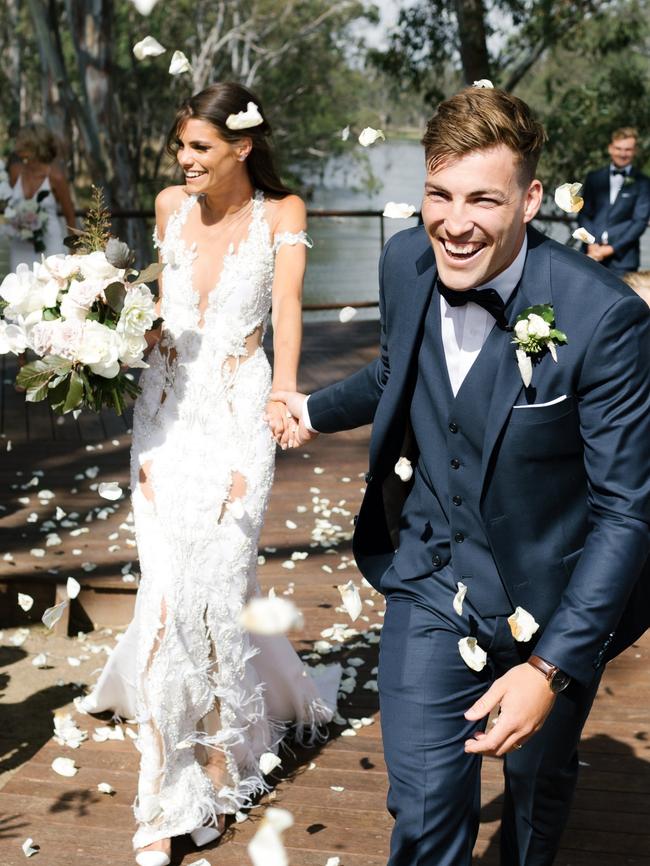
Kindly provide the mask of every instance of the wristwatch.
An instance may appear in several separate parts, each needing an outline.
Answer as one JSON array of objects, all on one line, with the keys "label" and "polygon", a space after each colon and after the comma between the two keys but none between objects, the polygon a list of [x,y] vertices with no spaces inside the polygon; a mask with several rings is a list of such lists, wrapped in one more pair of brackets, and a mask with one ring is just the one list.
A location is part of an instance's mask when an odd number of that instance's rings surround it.
[{"label": "wristwatch", "polygon": [[552,692],[556,695],[568,687],[571,681],[571,677],[562,671],[556,666],[536,655],[531,655],[528,660],[528,663],[542,674],[546,679]]}]

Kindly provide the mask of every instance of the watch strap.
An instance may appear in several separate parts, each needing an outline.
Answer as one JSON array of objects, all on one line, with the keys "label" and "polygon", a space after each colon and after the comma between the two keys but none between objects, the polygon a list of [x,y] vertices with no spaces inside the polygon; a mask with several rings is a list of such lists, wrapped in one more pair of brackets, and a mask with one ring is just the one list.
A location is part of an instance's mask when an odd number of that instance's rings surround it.
[{"label": "watch strap", "polygon": [[546,679],[550,683],[555,675],[559,670],[559,668],[542,658],[536,655],[531,655],[527,661],[530,665],[540,672]]}]

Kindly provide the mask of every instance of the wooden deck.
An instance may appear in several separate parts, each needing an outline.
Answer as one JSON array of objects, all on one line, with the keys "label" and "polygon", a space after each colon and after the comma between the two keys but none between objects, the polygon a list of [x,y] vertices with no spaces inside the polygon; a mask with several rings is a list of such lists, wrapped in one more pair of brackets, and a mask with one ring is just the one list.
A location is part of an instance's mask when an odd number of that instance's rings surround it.
[{"label": "wooden deck", "polygon": [[[17,587],[28,587],[36,603],[23,622],[37,622],[44,607],[52,603],[57,585],[72,573],[85,587],[72,612],[72,631],[90,621],[117,626],[126,623],[135,588],[122,582],[121,568],[136,558],[128,522],[128,501],[115,502],[115,512],[99,516],[106,503],[90,488],[99,481],[119,480],[125,487],[128,476],[128,434],[123,422],[108,415],[57,424],[40,405],[23,409],[22,400],[5,384],[1,404],[5,439],[0,439],[2,514],[0,547],[13,553],[14,562],[0,561],[2,611],[14,610]],[[365,587],[363,618],[325,660],[363,659],[354,691],[341,702],[339,711],[345,719],[371,718],[373,722],[346,736],[342,726],[331,725],[331,738],[325,746],[285,757],[274,792],[263,800],[291,810],[296,824],[284,835],[291,866],[324,866],[330,857],[340,856],[340,866],[384,866],[392,822],[385,810],[386,783],[376,693],[363,685],[376,678],[377,642],[383,606],[380,597]],[[40,847],[34,866],[122,866],[132,863],[131,844],[138,755],[131,741],[86,742],[75,751],[50,741],[51,718],[44,712],[42,740],[23,744],[2,759],[4,768],[18,767],[0,791],[0,866],[26,863],[20,845],[30,835]],[[266,563],[259,568],[262,587],[290,593],[305,615],[306,625],[294,642],[300,653],[309,654],[324,629],[350,620],[341,610],[336,584],[360,577],[350,559],[351,520],[361,498],[368,436],[367,429],[318,440],[303,452],[279,453],[277,475],[262,543]],[[556,866],[650,866],[650,640],[646,638],[609,667],[584,735],[581,776],[569,827]],[[303,387],[310,389],[345,374],[374,356],[377,324],[370,322],[312,324],[306,330]],[[211,866],[241,866],[249,862],[245,848],[264,810],[255,808],[246,822],[234,824],[222,842],[197,852],[185,837],[175,841],[173,863],[187,866],[204,858]],[[495,866],[498,862],[497,828],[502,787],[500,762],[491,759],[484,763],[484,803],[475,866]],[[63,543],[46,548],[39,524],[52,515],[56,506],[80,515],[79,526],[90,531],[70,537],[69,531],[58,531]],[[323,516],[313,508],[338,509],[328,519],[339,526],[336,545],[328,549],[314,542],[315,520]],[[20,728],[21,713],[34,712],[32,703],[0,707],[0,744],[3,730]],[[80,772],[65,780],[50,769],[54,756],[74,757]],[[91,734],[101,723],[93,718],[75,714],[79,726]],[[310,554],[289,570],[283,565],[295,550]],[[97,793],[98,782],[108,782],[116,789],[113,797]],[[37,496],[44,488],[54,492],[53,500]],[[35,557],[30,550],[45,549],[44,557]],[[97,567],[84,572],[82,561]],[[53,698],[47,710],[61,706]],[[34,476],[39,484],[26,488]]]}]

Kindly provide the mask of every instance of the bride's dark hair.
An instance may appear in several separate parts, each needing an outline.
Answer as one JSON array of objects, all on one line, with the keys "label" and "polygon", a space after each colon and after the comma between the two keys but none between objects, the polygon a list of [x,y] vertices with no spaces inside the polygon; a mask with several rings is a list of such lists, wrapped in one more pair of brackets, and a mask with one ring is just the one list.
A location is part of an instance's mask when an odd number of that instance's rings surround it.
[{"label": "bride's dark hair", "polygon": [[[292,192],[282,182],[275,166],[270,142],[271,136],[271,129],[258,97],[246,88],[235,82],[228,81],[213,84],[187,99],[178,110],[173,124],[167,138],[167,152],[175,159],[178,149],[178,136],[187,121],[192,118],[204,121],[213,125],[222,139],[233,144],[245,137],[252,139],[252,148],[246,160],[247,169],[253,186],[275,198],[283,198]],[[229,115],[246,111],[248,102],[255,102],[265,122],[260,125],[242,130],[230,130],[225,122]]]}]

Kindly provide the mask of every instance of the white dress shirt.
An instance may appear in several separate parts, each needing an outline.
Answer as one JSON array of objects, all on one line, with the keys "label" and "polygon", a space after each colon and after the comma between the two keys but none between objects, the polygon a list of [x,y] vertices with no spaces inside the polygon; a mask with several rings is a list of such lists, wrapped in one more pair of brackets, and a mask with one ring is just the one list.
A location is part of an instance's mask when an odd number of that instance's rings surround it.
[{"label": "white dress shirt", "polygon": [[624,183],[627,176],[629,176],[632,166],[631,164],[620,170],[624,172],[624,175],[619,174],[613,175],[612,171],[619,170],[617,166],[611,164],[610,167],[609,183],[610,197],[610,206],[614,203]]},{"label": "white dress shirt", "polygon": [[[442,341],[452,392],[456,395],[496,322],[492,315],[482,307],[473,302],[454,307],[449,305],[442,295],[438,295],[440,305]],[[482,285],[475,287],[479,290],[490,288],[495,289],[506,304],[520,280],[523,272],[527,249],[527,236],[524,240],[515,259],[508,268]],[[303,403],[302,420],[305,427],[312,432],[317,432],[311,425],[307,398]]]}]

